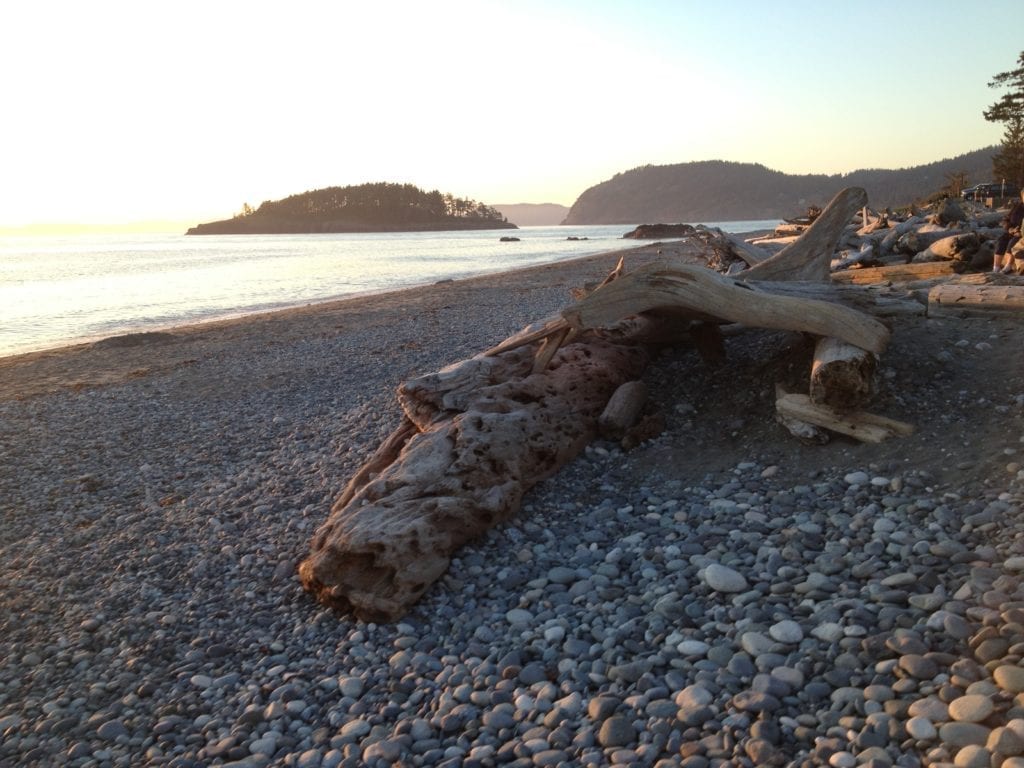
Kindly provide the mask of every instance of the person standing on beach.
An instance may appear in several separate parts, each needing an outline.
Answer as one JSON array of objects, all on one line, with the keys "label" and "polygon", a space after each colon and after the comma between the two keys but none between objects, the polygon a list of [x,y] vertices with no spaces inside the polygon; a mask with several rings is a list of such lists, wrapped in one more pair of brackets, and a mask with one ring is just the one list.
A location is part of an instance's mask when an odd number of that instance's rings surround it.
[{"label": "person standing on beach", "polygon": [[1002,223],[1006,230],[997,240],[993,260],[993,272],[999,272],[1008,273],[1012,271],[1014,266],[1014,260],[1010,252],[1013,247],[1021,238],[1021,229],[1024,222],[1024,190],[1021,190],[1021,200],[1015,203]]}]

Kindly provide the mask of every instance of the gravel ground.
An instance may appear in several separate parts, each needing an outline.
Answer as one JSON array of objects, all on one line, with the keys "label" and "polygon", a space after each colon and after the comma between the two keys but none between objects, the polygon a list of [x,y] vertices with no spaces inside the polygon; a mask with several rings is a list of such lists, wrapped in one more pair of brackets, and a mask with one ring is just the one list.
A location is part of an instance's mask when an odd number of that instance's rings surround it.
[{"label": "gravel ground", "polygon": [[688,766],[1024,766],[1024,471],[1024,389],[1017,328],[1011,322],[900,320],[878,401],[880,413],[914,421],[919,433],[901,444],[802,446],[771,422],[771,387],[807,362],[803,342],[783,333],[751,331],[729,340],[729,363],[707,370],[691,348],[671,349],[647,374],[667,431],[631,452],[604,441],[529,494],[519,520],[464,549],[419,605],[394,626],[365,623],[322,609],[301,590],[294,570],[338,491],[399,420],[393,389],[401,380],[473,354],[566,304],[566,289],[608,272],[609,258],[468,281],[198,329],[4,362],[8,383],[0,402],[0,766]]}]

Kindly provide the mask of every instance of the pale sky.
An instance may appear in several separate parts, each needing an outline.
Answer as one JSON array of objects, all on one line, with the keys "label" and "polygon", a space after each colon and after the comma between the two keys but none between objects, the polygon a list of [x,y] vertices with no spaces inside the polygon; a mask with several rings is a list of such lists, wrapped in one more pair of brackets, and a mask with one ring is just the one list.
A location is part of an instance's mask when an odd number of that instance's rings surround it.
[{"label": "pale sky", "polygon": [[586,188],[638,166],[715,159],[759,163],[787,173],[841,173],[863,168],[908,168],[1000,143],[1003,129],[981,115],[1002,93],[986,86],[995,74],[1012,69],[1024,45],[1024,9],[1019,0],[991,0],[980,6],[953,0],[882,2],[722,0],[488,0],[232,1],[35,0],[5,4],[0,12],[3,109],[0,121],[0,228],[48,222],[109,224],[153,220],[194,223],[231,216],[243,207],[313,189],[376,181],[405,182],[492,204],[526,202],[571,204]]}]

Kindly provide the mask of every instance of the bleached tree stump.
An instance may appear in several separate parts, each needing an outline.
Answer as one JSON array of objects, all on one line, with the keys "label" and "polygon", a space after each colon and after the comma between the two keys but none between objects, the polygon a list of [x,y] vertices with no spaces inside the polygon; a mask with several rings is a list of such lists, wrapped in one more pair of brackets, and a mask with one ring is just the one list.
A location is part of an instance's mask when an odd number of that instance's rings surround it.
[{"label": "bleached tree stump", "polygon": [[871,352],[827,336],[816,343],[811,372],[809,397],[812,402],[819,405],[826,405],[838,411],[856,410],[864,406],[870,399],[877,359]]}]

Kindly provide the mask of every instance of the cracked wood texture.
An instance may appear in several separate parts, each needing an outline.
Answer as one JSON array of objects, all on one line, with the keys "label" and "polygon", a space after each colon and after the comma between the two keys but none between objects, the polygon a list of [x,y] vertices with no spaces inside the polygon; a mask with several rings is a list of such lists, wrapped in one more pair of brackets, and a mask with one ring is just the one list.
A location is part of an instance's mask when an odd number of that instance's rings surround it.
[{"label": "cracked wood texture", "polygon": [[299,574],[305,588],[325,604],[354,613],[363,620],[394,621],[401,617],[448,567],[452,554],[463,544],[517,513],[523,493],[576,456],[597,433],[597,420],[617,386],[637,378],[647,364],[647,355],[641,347],[614,343],[592,334],[584,343],[573,343],[561,348],[544,372],[532,373],[532,352],[527,346],[489,358],[477,357],[404,385],[399,394],[408,419],[384,454],[373,457],[374,470],[366,473],[339,498],[325,524],[314,535],[309,556],[300,564]]}]

